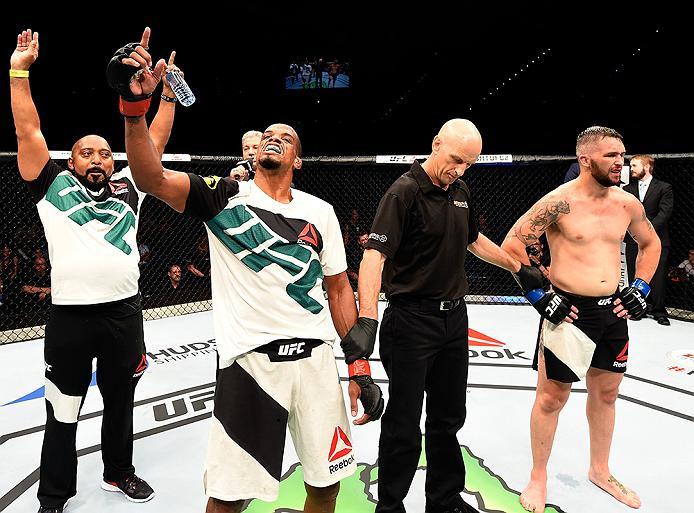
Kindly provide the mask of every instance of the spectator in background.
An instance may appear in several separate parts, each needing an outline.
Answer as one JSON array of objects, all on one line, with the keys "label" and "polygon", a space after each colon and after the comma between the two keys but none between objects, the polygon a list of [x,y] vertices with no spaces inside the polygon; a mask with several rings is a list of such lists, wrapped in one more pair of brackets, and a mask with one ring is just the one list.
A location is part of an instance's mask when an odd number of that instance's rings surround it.
[{"label": "spectator in background", "polygon": [[47,301],[51,293],[50,282],[50,273],[48,269],[48,265],[46,259],[42,257],[35,257],[33,266],[26,274],[22,280],[24,284],[21,289],[23,293],[31,297],[34,304],[42,304],[49,305],[51,301]]},{"label": "spectator in background", "polygon": [[168,292],[182,288],[183,284],[182,279],[182,274],[181,267],[177,264],[173,264],[169,266],[167,274],[168,279],[166,288]]},{"label": "spectator in background", "polygon": [[182,267],[173,262],[168,268],[165,282],[161,292],[161,301],[158,302],[159,306],[167,306],[186,303],[190,301],[189,287],[187,285],[187,280],[183,278]]},{"label": "spectator in background", "polygon": [[138,264],[141,272],[148,267],[151,260],[151,252],[149,246],[143,242],[138,244],[138,250],[140,257]]},{"label": "spectator in background", "polygon": [[19,258],[14,253],[9,245],[6,244],[2,246],[2,251],[0,255],[0,305],[6,305],[13,301],[15,289],[16,280],[19,270]]},{"label": "spectator in background", "polygon": [[249,169],[255,172],[256,168],[256,163],[255,159],[262,134],[260,131],[251,130],[245,133],[242,137],[242,154],[243,160],[238,163],[230,172],[230,177],[235,180],[240,181],[246,181],[251,178]]},{"label": "spectator in background", "polygon": [[[630,161],[630,183],[623,189],[637,197],[643,205],[646,216],[651,223],[661,241],[661,249],[660,258],[657,269],[650,282],[651,292],[647,299],[649,306],[649,312],[660,325],[670,325],[665,306],[665,289],[667,262],[670,246],[668,223],[673,211],[674,203],[673,189],[670,184],[653,177],[655,161],[650,155],[641,154],[633,156]],[[635,265],[638,249],[637,242],[628,234],[625,238],[627,269],[630,283],[634,278]]]},{"label": "spectator in background", "polygon": [[690,249],[688,253],[688,258],[681,262],[674,271],[679,271],[674,273],[671,273],[671,275],[677,275],[681,276],[681,279],[675,281],[694,281],[694,249]]},{"label": "spectator in background", "polygon": [[565,175],[564,179],[564,183],[568,182],[578,177],[580,172],[580,168],[578,163],[576,162],[571,164]]},{"label": "spectator in background", "polygon": [[369,235],[367,232],[360,233],[357,238],[356,244],[349,244],[349,233],[345,232],[344,236],[348,268],[347,273],[352,289],[357,290],[359,268]]},{"label": "spectator in background", "polygon": [[2,253],[0,256],[0,280],[5,284],[16,279],[19,271],[19,259],[17,255],[15,255],[12,249],[9,245],[5,244],[2,248]]},{"label": "spectator in background", "polygon": [[350,243],[357,244],[357,239],[359,234],[364,232],[366,229],[360,219],[360,214],[358,208],[352,208],[350,212],[350,216],[348,220],[344,223],[344,231],[349,233],[350,239]]},{"label": "spectator in background", "polygon": [[205,234],[199,238],[194,249],[191,253],[187,261],[187,270],[194,276],[201,279],[205,278],[209,279],[210,265],[209,247],[207,235]]}]

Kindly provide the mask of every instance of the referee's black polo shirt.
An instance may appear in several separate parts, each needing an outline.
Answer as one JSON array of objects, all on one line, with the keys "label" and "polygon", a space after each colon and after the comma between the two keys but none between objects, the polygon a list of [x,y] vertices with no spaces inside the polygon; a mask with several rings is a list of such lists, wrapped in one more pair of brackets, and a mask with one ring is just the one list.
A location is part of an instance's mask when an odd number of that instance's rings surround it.
[{"label": "referee's black polo shirt", "polygon": [[468,282],[464,267],[468,244],[474,242],[478,236],[477,222],[472,208],[470,192],[466,184],[459,180],[444,190],[434,185],[420,164],[415,161],[410,170],[393,183],[380,202],[366,247],[377,250],[386,256],[383,275],[383,287],[388,299],[396,298],[429,299],[438,301],[458,299],[468,293]]}]

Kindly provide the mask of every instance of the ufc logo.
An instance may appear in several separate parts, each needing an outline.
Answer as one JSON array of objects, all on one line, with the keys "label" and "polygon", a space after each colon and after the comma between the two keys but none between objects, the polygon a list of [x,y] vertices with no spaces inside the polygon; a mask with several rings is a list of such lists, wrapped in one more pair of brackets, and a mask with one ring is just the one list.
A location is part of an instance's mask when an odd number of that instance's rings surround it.
[{"label": "ufc logo", "polygon": [[555,313],[557,309],[561,304],[562,300],[561,301],[561,297],[555,295],[548,304],[546,308],[546,312],[551,316]]},{"label": "ufc logo", "polygon": [[304,341],[299,343],[285,344],[279,347],[278,351],[278,355],[283,356],[290,356],[296,354],[300,354],[304,352],[303,346],[305,345]]},{"label": "ufc logo", "polygon": [[606,299],[602,299],[597,302],[598,305],[603,306],[610,305],[612,302],[612,298],[604,298]]}]

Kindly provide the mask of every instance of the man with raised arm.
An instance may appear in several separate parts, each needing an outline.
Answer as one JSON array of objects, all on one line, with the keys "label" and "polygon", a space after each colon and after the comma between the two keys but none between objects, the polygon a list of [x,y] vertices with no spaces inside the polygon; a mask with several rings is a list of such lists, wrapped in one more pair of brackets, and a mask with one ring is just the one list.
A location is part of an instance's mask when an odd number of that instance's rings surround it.
[{"label": "man with raised arm", "polygon": [[[164,169],[159,161],[144,119],[150,95],[161,75],[164,61],[153,64],[148,50],[149,32],[147,28],[140,43],[128,45],[117,52],[108,66],[109,83],[121,96],[121,112],[125,117],[126,148],[138,187],[166,202],[170,207],[204,221],[209,236],[214,322],[219,358],[219,368],[204,480],[208,513],[240,512],[246,499],[275,500],[278,496],[287,426],[302,466],[307,495],[305,513],[332,513],[335,509],[340,480],[354,473],[356,466],[346,412],[331,343],[337,333],[343,337],[357,320],[355,299],[345,272],[347,268],[339,223],[330,204],[291,187],[293,171],[302,167],[300,137],[290,125],[272,124],[263,132],[256,157],[257,169],[254,180],[240,183],[228,177],[206,177]],[[353,417],[357,415],[357,397],[363,402],[364,413],[354,424],[379,419],[383,406],[381,391],[371,378],[367,360],[372,347],[344,346],[350,377],[349,392]],[[321,286],[324,281],[329,296],[326,302]]]},{"label": "man with raised arm", "polygon": [[[114,161],[110,145],[99,135],[86,135],[74,144],[65,170],[50,158],[29,86],[29,71],[39,54],[39,34],[26,29],[17,38],[17,46],[10,59],[11,103],[18,143],[18,169],[36,203],[48,243],[51,272],[51,313],[45,330],[46,400],[47,418],[42,451],[38,495],[41,513],[61,513],[68,499],[76,494],[77,458],[75,441],[78,416],[92,377],[92,359],[97,358],[96,378],[104,403],[101,445],[104,468],[102,488],[122,493],[131,501],[142,502],[152,499],[154,493],[151,487],[136,475],[132,462],[133,440],[133,400],[135,387],[147,367],[138,281],[139,276],[136,234],[140,207],[145,194],[134,185],[129,168],[114,173]],[[163,101],[151,126],[155,157],[160,158],[170,134],[174,117],[174,102]],[[165,83],[164,94],[173,97],[173,93]],[[168,67],[174,67],[172,54]]]},{"label": "man with raised arm", "polygon": [[[638,199],[618,187],[625,154],[622,136],[613,129],[595,126],[584,130],[577,138],[576,150],[580,171],[578,178],[562,185],[542,198],[516,222],[501,246],[527,265],[526,246],[534,245],[545,232],[553,259],[549,276],[556,299],[545,306],[553,311],[562,300],[567,300],[578,308],[578,318],[572,323],[542,320],[533,366],[539,372],[536,397],[531,416],[531,442],[533,465],[529,483],[519,499],[526,511],[544,512],[546,499],[547,465],[561,409],[568,399],[572,383],[585,378],[588,392],[586,411],[590,430],[590,466],[588,477],[595,484],[632,508],[640,507],[640,498],[611,475],[608,463],[615,418],[615,403],[628,359],[627,318],[644,316],[650,280],[659,261],[660,242]],[[627,230],[640,246],[636,264],[636,279],[626,288],[619,290],[620,268],[620,244]],[[541,284],[520,272],[518,279],[531,303],[546,294]]]}]

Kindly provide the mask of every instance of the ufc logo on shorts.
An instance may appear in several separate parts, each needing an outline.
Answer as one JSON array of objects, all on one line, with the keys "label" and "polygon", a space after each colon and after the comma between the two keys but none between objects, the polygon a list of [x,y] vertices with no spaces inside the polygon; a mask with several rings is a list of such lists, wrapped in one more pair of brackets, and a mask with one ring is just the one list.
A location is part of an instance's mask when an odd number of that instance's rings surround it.
[{"label": "ufc logo on shorts", "polygon": [[557,309],[560,305],[562,301],[560,296],[554,296],[548,304],[546,308],[546,311],[550,316],[554,314]]},{"label": "ufc logo on shorts", "polygon": [[610,305],[612,302],[612,298],[603,298],[605,299],[600,299],[597,303],[598,305],[603,306]]},{"label": "ufc logo on shorts", "polygon": [[278,351],[278,355],[283,356],[290,356],[296,354],[300,354],[304,352],[303,346],[305,345],[304,341],[299,343],[285,344],[279,347]]}]

